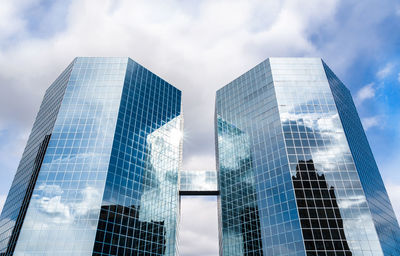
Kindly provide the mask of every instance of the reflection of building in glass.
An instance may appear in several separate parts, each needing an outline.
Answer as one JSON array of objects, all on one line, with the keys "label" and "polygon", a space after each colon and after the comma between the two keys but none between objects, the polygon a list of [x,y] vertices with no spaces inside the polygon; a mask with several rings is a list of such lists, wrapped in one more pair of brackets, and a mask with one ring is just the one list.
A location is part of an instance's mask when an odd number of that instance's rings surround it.
[{"label": "reflection of building in glass", "polygon": [[139,212],[135,207],[136,206],[128,207],[117,205],[110,206],[102,206],[100,214],[93,255],[101,255],[101,253],[109,255],[136,255],[164,255],[166,247],[164,242],[166,242],[164,221],[156,222],[158,221],[144,222],[140,221]]},{"label": "reflection of building in glass", "polygon": [[256,206],[251,208],[244,208],[242,212],[240,213],[241,231],[243,242],[243,255],[262,255],[260,225],[258,213]]},{"label": "reflection of building in glass", "polygon": [[347,242],[344,231],[343,223],[333,186],[328,187],[324,174],[318,174],[316,169],[312,160],[305,161],[301,159],[296,167],[296,175],[292,177],[299,214],[299,216],[303,230],[304,242],[307,253],[313,255],[320,255],[325,253],[325,251],[332,251],[346,255],[352,255]]},{"label": "reflection of building in glass", "polygon": [[76,58],[47,91],[41,107],[0,219],[0,252],[7,255],[27,255],[130,255],[175,255],[178,206],[179,201],[178,188],[179,169],[181,161],[182,120],[181,111],[181,92],[129,58]]},{"label": "reflection of building in glass", "polygon": [[[237,234],[241,224],[227,214],[247,202],[246,195],[234,192],[247,184],[241,180],[244,175],[230,170],[252,170],[252,190],[248,189],[253,198],[255,214],[248,214],[259,226],[260,236],[256,235],[264,255],[400,255],[399,240],[399,227],[362,127],[349,91],[319,58],[272,58],[264,61],[216,92],[216,119],[217,167],[219,176],[221,228],[221,255],[245,255],[244,242]],[[247,138],[240,142],[234,140],[239,136],[229,131],[234,126]]]}]

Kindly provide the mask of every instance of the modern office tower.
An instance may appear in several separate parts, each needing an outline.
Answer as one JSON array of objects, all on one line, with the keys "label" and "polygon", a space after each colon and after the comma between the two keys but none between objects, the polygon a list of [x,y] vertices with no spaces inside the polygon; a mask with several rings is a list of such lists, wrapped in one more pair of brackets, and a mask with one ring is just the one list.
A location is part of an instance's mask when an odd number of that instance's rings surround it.
[{"label": "modern office tower", "polygon": [[176,237],[179,196],[178,179],[181,160],[182,124],[181,95],[180,91],[129,58],[76,58],[46,92],[3,210],[0,220],[0,255],[176,255]]},{"label": "modern office tower", "polygon": [[349,91],[320,58],[269,58],[224,87],[217,91],[215,118],[217,167],[218,171],[220,231],[220,255],[400,255],[400,233],[397,221]]}]

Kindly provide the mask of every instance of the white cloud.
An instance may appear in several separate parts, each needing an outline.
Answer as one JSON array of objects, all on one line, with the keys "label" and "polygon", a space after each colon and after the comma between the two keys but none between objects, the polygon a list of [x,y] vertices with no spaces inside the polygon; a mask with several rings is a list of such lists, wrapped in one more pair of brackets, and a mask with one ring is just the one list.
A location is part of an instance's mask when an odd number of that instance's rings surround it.
[{"label": "white cloud", "polygon": [[373,127],[380,126],[382,126],[382,118],[379,116],[374,116],[370,117],[362,118],[361,121],[363,125],[363,127],[365,131]]},{"label": "white cloud", "polygon": [[0,214],[2,210],[6,199],[7,195],[0,195]]},{"label": "white cloud", "polygon": [[376,75],[380,80],[381,78],[381,80],[386,78],[392,71],[394,66],[393,63],[388,63],[378,71]]},{"label": "white cloud", "polygon": [[[305,2],[289,1],[213,1],[209,0],[187,3],[176,0],[159,1],[129,0],[113,1],[73,0],[63,8],[59,7],[54,9],[66,11],[58,20],[53,18],[53,12],[44,12],[40,20],[35,21],[40,31],[49,26],[55,26],[63,29],[47,37],[29,37],[31,24],[25,14],[37,4],[37,0],[4,0],[1,18],[7,19],[7,31],[1,38],[3,42],[8,42],[6,47],[0,47],[0,121],[9,127],[14,122],[24,131],[29,130],[45,89],[75,56],[130,56],[184,91],[185,130],[190,131],[191,143],[185,143],[185,158],[198,154],[213,156],[213,114],[215,91],[234,78],[268,56],[298,56],[311,55],[324,57],[342,70],[349,66],[354,56],[365,49],[376,45],[369,29],[386,17],[385,8],[374,8],[378,11],[367,21],[359,22],[358,11],[348,17],[355,20],[345,26],[340,26],[341,34],[336,34],[333,40],[317,47],[309,37],[335,29],[339,21],[335,20],[340,0],[322,1],[314,0]],[[359,4],[357,10],[364,8],[372,9],[369,5],[364,6]],[[357,31],[357,37],[346,35]],[[51,25],[56,22],[66,26]],[[345,8],[350,12],[352,8]]]},{"label": "white cloud", "polygon": [[179,236],[180,238],[179,251],[181,256],[191,256],[200,255],[205,256],[218,255],[218,230],[217,207],[217,202],[215,198],[195,197],[182,197],[181,215]]},{"label": "white cloud", "polygon": [[[7,194],[12,182],[12,178],[13,178],[20,160],[26,141],[28,137],[28,132],[14,127],[7,129],[0,130],[0,190],[0,194]],[[8,124],[4,122],[1,124],[0,120],[0,125],[6,125]]]},{"label": "white cloud", "polygon": [[[37,24],[42,30],[56,22],[66,23],[62,29],[47,37],[30,36],[30,24],[25,15],[28,8],[37,4],[38,0],[2,0],[0,11],[0,126],[8,128],[18,127],[15,133],[25,134],[29,132],[45,90],[75,56],[127,56],[131,57],[182,90],[185,116],[185,127],[184,164],[185,169],[215,169],[213,119],[215,91],[268,56],[322,56],[338,75],[353,63],[358,55],[380,48],[380,37],[374,35],[373,27],[386,18],[385,8],[393,9],[389,5],[378,7],[376,3],[358,4],[354,11],[350,8],[343,8],[349,12],[346,19],[336,19],[340,0],[320,1],[267,1],[257,0],[235,1],[217,1],[213,0],[195,1],[161,0],[151,1],[139,0],[135,1],[125,0],[116,1],[74,0],[60,10],[65,10],[65,20],[48,17],[52,12],[44,13],[40,20],[50,22]],[[356,97],[362,101],[374,97],[375,91],[372,84]],[[321,36],[324,32],[327,39],[318,46],[309,38]],[[192,241],[182,240],[181,245],[188,248],[198,241],[195,237]],[[367,20],[362,18],[368,10],[377,10]],[[204,206],[192,204],[192,211],[197,212]],[[2,159],[10,158],[10,151],[3,150]],[[214,235],[208,239],[205,234],[204,241],[217,242]],[[200,221],[196,224],[216,228],[216,223],[207,226]],[[23,143],[18,143],[18,152],[22,152]],[[205,253],[206,248],[199,248],[200,241],[196,248]],[[348,22],[343,25],[340,20]]]},{"label": "white cloud", "polygon": [[[52,36],[43,38],[34,38],[24,37],[8,47],[0,48],[0,84],[2,84],[0,98],[0,121],[17,123],[27,131],[32,124],[44,91],[75,56],[129,56],[181,89],[184,94],[185,128],[192,136],[185,145],[185,158],[198,153],[212,157],[214,152],[213,119],[215,91],[237,76],[269,56],[292,56],[313,55],[316,51],[308,35],[310,29],[322,26],[334,17],[337,1],[310,1],[306,5],[291,1],[275,2],[271,3],[259,0],[245,1],[200,1],[192,6],[176,0],[158,1],[134,1],[122,0],[118,2],[86,0],[82,1],[73,0],[70,5],[65,6],[66,13],[65,28]],[[13,29],[14,33],[30,34],[23,15],[14,15],[23,28]],[[15,9],[20,6],[10,0],[6,2]],[[15,10],[20,14],[21,10]],[[204,168],[209,166],[198,166]]]},{"label": "white cloud", "polygon": [[202,155],[198,154],[200,155],[196,155],[188,156],[188,157],[184,159],[183,169],[186,170],[201,170],[199,169],[208,170],[215,170],[216,168],[215,158],[214,155],[210,154],[206,155]]},{"label": "white cloud", "polygon": [[10,37],[22,32],[25,26],[27,25],[25,21],[18,16],[18,12],[22,6],[21,6],[16,3],[18,1],[12,2],[14,1],[2,1],[2,4],[0,10],[0,43],[1,41],[0,46],[5,42],[3,40],[7,39]]},{"label": "white cloud", "polygon": [[391,202],[398,220],[400,220],[400,184],[393,183],[391,182],[387,182],[386,184],[386,188]]},{"label": "white cloud", "polygon": [[374,87],[374,83],[370,83],[361,88],[357,93],[355,99],[356,104],[359,105],[363,102],[368,99],[374,98],[375,96],[376,91]]}]

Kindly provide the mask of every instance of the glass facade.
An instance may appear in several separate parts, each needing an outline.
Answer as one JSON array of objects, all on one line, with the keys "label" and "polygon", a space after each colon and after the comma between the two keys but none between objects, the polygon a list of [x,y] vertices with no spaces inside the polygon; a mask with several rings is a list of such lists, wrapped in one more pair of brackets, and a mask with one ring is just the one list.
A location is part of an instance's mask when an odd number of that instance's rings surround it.
[{"label": "glass facade", "polygon": [[198,191],[199,192],[203,191],[204,192],[208,192],[217,191],[217,174],[215,170],[195,170],[197,171],[189,170],[182,170],[180,173],[180,192],[186,191],[188,192],[192,191],[194,192]]},{"label": "glass facade", "polygon": [[[258,229],[253,238],[262,246],[264,255],[399,255],[398,240],[399,227],[367,141],[349,92],[320,59],[312,58],[272,58],[265,61],[218,91],[216,100],[217,160],[220,193],[221,255],[261,255],[263,252],[251,252],[246,249],[246,227],[251,224]],[[247,214],[248,218],[240,217],[243,213],[236,211],[248,203],[248,194],[239,193],[241,187],[246,187],[247,193],[253,193],[254,214]],[[253,187],[246,186],[235,177],[245,177],[252,172]],[[230,242],[234,236],[239,243]],[[244,138],[240,143],[238,135]]]},{"label": "glass facade", "polygon": [[[49,136],[48,143],[39,158],[41,164],[30,200],[14,251],[15,255],[175,255],[178,203],[178,172],[181,160],[182,125],[181,104],[181,92],[143,67],[128,58],[76,58],[70,66],[69,76],[64,79],[65,94],[61,96],[57,90],[50,97],[60,105],[60,110],[54,116],[54,127],[44,130],[35,123],[34,128]],[[40,111],[36,122],[43,122],[48,120],[41,120]],[[2,216],[9,208],[5,205]],[[42,106],[51,107],[44,101]]]}]

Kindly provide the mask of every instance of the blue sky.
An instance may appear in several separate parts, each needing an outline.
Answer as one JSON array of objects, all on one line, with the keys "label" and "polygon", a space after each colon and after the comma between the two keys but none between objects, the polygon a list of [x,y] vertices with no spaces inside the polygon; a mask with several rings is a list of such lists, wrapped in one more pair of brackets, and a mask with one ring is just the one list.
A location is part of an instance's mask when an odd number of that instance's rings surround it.
[{"label": "blue sky", "polygon": [[[366,1],[345,0],[273,1],[250,0],[242,1],[223,1],[213,0],[203,1],[165,0],[161,1],[97,0],[42,1],[38,0],[2,0],[0,4],[0,208],[3,204],[45,90],[75,56],[129,56],[176,86],[183,91],[185,120],[184,168],[189,169],[215,168],[213,128],[214,95],[216,90],[268,57],[287,56],[304,56],[321,57],[348,87],[352,93],[374,154],[397,214],[400,216],[400,89],[400,3],[388,0]],[[183,228],[203,238],[215,236],[215,229],[197,228],[189,223],[182,223]],[[196,254],[183,255],[216,255],[216,244],[210,245],[211,251],[201,251],[205,246],[200,244]],[[207,213],[210,219],[215,215],[205,200],[201,209],[209,209]],[[183,246],[194,247],[183,242]]]}]

